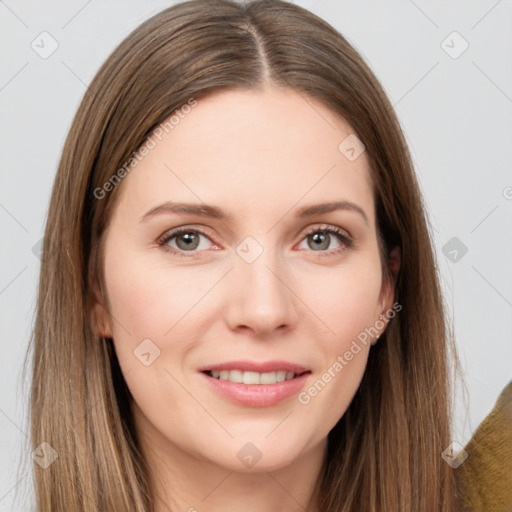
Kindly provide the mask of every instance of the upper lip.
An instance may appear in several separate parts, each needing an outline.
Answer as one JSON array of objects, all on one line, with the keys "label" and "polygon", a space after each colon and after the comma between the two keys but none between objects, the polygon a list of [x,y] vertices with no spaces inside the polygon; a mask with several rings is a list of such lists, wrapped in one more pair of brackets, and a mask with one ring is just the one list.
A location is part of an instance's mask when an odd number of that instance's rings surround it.
[{"label": "upper lip", "polygon": [[282,371],[293,372],[296,374],[300,374],[309,371],[309,368],[299,364],[285,361],[272,360],[272,361],[261,362],[253,361],[232,361],[204,366],[198,370],[202,372],[209,371],[227,371],[232,370],[251,371],[261,373],[266,373],[276,371]]}]

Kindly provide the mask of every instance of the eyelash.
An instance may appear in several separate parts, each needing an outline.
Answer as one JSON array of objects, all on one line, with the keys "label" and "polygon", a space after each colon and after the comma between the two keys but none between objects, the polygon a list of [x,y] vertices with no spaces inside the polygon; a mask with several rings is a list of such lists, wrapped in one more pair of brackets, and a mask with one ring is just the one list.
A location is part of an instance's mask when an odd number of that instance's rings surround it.
[{"label": "eyelash", "polygon": [[[330,256],[352,248],[353,246],[353,241],[350,237],[346,235],[344,231],[339,228],[332,226],[328,227],[315,227],[308,230],[304,235],[301,241],[311,235],[317,233],[325,233],[335,235],[342,244],[342,247],[333,250],[325,251],[310,251],[313,252],[317,252],[319,257]],[[187,255],[185,251],[177,250],[166,245],[170,240],[182,233],[192,233],[202,235],[210,239],[210,237],[203,231],[195,228],[179,227],[163,234],[157,241],[158,246],[162,247],[163,250],[176,254],[182,257],[196,257],[192,255],[202,251],[190,251],[191,255]]]}]

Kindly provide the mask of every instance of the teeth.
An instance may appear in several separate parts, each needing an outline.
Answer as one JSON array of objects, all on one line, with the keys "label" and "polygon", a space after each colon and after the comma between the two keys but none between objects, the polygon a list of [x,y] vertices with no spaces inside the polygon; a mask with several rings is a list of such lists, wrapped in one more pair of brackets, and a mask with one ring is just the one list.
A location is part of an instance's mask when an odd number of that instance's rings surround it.
[{"label": "teeth", "polygon": [[242,382],[245,384],[259,384],[260,382],[260,374],[256,372],[248,371],[243,373],[242,378]]},{"label": "teeth", "polygon": [[212,377],[220,380],[251,385],[258,384],[273,384],[292,379],[296,376],[294,372],[278,371],[263,373],[249,371],[233,370],[229,371],[224,370],[220,371],[211,371],[210,373]]}]

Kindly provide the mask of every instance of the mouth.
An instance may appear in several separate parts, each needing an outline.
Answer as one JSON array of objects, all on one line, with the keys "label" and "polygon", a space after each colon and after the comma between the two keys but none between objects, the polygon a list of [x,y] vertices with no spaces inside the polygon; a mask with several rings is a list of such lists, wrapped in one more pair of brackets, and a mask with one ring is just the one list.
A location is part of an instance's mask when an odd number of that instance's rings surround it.
[{"label": "mouth", "polygon": [[304,371],[297,373],[292,371],[280,370],[268,372],[244,371],[240,369],[235,369],[233,370],[206,370],[202,372],[209,376],[209,377],[223,381],[228,381],[234,383],[241,383],[249,385],[270,385],[294,379],[306,373],[311,373],[308,371]]},{"label": "mouth", "polygon": [[309,376],[312,372],[309,368],[299,365],[282,361],[271,361],[263,363],[244,361],[235,361],[201,368],[199,372],[204,376],[205,382],[214,393],[231,402],[250,407],[267,407],[275,405],[295,395],[305,386]]}]

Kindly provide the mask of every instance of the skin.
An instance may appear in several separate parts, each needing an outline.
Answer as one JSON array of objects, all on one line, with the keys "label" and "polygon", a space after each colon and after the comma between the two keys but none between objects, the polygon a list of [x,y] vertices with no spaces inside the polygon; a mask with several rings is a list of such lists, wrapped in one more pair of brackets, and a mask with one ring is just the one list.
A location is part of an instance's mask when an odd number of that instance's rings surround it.
[{"label": "skin", "polygon": [[[103,294],[96,288],[95,327],[98,334],[113,339],[119,362],[134,401],[133,410],[142,448],[150,468],[153,490],[158,497],[157,510],[250,511],[315,510],[315,488],[324,458],[328,433],[343,415],[361,382],[371,344],[367,344],[307,405],[299,403],[296,395],[271,407],[249,407],[232,403],[209,389],[197,369],[205,365],[233,360],[284,360],[306,365],[311,371],[305,390],[346,352],[359,334],[393,305],[393,284],[383,280],[377,242],[375,211],[366,153],[350,162],[337,147],[353,131],[347,123],[321,103],[292,91],[268,86],[261,90],[224,90],[201,100],[149,153],[123,181],[104,242],[103,264],[105,279]],[[188,214],[163,213],[141,222],[142,215],[166,201],[201,203],[218,206],[233,216],[223,220]],[[181,256],[177,238],[160,247],[156,240],[178,225],[203,230],[198,248]],[[360,206],[367,215],[368,225],[359,212],[340,210],[301,219],[293,215],[302,206],[346,199]],[[347,247],[332,233],[326,246],[305,236],[308,228],[339,227],[354,240],[352,248]],[[160,349],[160,355],[147,367],[133,354],[138,345],[148,337]],[[264,252],[250,265],[235,250],[248,235],[262,246]],[[248,442],[255,444],[262,458],[250,468],[244,465],[236,454]]]}]

